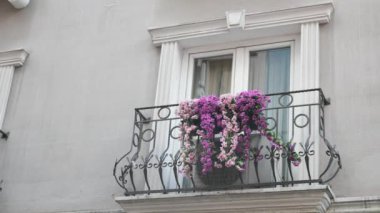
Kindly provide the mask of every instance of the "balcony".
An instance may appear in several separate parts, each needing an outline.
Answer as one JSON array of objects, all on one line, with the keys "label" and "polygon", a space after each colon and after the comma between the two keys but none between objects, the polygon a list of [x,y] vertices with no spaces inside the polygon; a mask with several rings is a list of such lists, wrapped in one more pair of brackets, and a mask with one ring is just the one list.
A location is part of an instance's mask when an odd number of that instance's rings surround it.
[{"label": "balcony", "polygon": [[[285,144],[289,142],[296,144],[294,149],[278,148],[262,137],[255,130],[251,134],[251,144],[248,164],[245,171],[239,172],[233,168],[223,168],[205,175],[201,173],[199,163],[194,164],[192,174],[187,178],[180,172],[183,164],[180,154],[182,144],[179,140],[179,128],[180,120],[176,114],[177,104],[139,108],[135,109],[134,125],[130,148],[123,156],[116,161],[113,172],[116,182],[125,192],[125,197],[118,197],[114,199],[129,212],[135,212],[139,203],[147,208],[147,200],[152,205],[166,205],[170,208],[171,200],[179,198],[191,200],[189,210],[193,211],[196,206],[199,211],[210,208],[221,199],[231,199],[230,205],[222,208],[233,207],[236,200],[242,202],[240,197],[251,198],[244,205],[249,209],[257,209],[271,207],[270,203],[260,207],[252,206],[252,199],[266,199],[279,200],[288,199],[288,202],[275,208],[286,208],[291,212],[302,207],[299,200],[304,200],[311,209],[326,210],[333,195],[330,188],[326,184],[335,177],[342,167],[340,156],[336,148],[328,140],[325,133],[325,106],[330,104],[321,89],[311,89],[307,90],[268,94],[271,101],[264,112],[269,131],[279,136]],[[294,165],[291,160],[296,153],[301,160],[300,165]],[[200,205],[199,196],[210,201]],[[145,211],[159,212],[155,206]],[[194,143],[199,144],[199,138],[194,138]],[[289,206],[294,201],[294,209]],[[307,198],[312,195],[315,200]],[[181,206],[186,206],[186,200]],[[217,134],[214,140],[218,140]],[[168,212],[168,209],[162,211]]]}]

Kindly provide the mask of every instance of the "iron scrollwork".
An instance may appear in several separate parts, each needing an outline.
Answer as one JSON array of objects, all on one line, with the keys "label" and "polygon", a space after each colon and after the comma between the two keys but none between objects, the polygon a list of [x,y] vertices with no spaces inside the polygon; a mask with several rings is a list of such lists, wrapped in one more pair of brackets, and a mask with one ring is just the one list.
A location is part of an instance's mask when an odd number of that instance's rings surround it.
[{"label": "iron scrollwork", "polygon": [[[183,163],[181,157],[181,146],[180,137],[177,133],[180,129],[180,121],[175,112],[179,104],[139,108],[135,109],[133,131],[130,146],[127,152],[115,162],[113,172],[114,177],[118,185],[124,190],[126,195],[157,193],[184,192],[227,189],[256,188],[261,187],[290,186],[303,183],[327,183],[335,177],[342,167],[341,157],[336,147],[327,140],[325,132],[325,116],[324,107],[331,102],[325,98],[322,89],[311,89],[298,91],[267,94],[271,99],[271,104],[265,111],[269,131],[281,136],[283,143],[279,146],[272,143],[252,132],[252,143],[249,155],[249,162],[245,172],[239,174],[239,180],[230,185],[220,186],[210,186],[200,183],[195,172],[188,178],[180,174]],[[312,169],[316,161],[327,159],[327,163],[321,174],[314,174]],[[296,165],[293,165],[291,160],[297,154],[301,159],[301,163],[295,173]],[[316,151],[315,146],[325,147],[326,150]],[[6,138],[7,134],[0,130],[1,136]],[[299,175],[302,171],[306,175]],[[304,176],[308,178],[299,178]]]}]

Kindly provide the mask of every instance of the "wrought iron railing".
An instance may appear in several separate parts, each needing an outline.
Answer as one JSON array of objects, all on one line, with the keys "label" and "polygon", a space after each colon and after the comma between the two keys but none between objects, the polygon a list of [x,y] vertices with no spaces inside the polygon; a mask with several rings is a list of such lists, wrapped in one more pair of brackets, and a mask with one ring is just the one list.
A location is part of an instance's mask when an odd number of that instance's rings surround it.
[{"label": "wrought iron railing", "polygon": [[[296,143],[295,151],[301,158],[301,163],[297,166],[291,164],[289,159],[292,154],[285,150],[279,150],[271,146],[270,142],[252,131],[251,152],[247,169],[242,173],[228,169],[223,170],[222,174],[210,174],[204,175],[200,174],[199,169],[194,169],[191,179],[181,174],[182,163],[180,156],[181,143],[178,139],[180,121],[175,112],[179,104],[136,108],[135,113],[132,138],[129,150],[119,159],[115,162],[113,174],[118,185],[124,189],[126,195],[157,193],[202,191],[234,189],[285,186],[292,186],[296,184],[325,184],[334,178],[342,167],[340,156],[337,150],[327,139],[325,133],[325,114],[324,107],[330,104],[324,95],[322,89],[311,89],[297,91],[268,94],[271,102],[265,112],[269,130],[280,136],[284,142]],[[194,168],[200,167],[197,163]]]}]

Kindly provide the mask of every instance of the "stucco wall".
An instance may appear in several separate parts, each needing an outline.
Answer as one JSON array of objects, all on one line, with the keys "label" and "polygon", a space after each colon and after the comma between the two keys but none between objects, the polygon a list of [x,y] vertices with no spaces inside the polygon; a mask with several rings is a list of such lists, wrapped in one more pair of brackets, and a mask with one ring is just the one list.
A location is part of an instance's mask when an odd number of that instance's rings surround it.
[{"label": "stucco wall", "polygon": [[[33,0],[26,9],[19,11],[14,9],[5,1],[0,1],[0,51],[24,48],[31,54],[25,66],[16,71],[4,128],[11,131],[10,140],[0,143],[0,179],[4,179],[3,190],[0,194],[0,212],[43,212],[98,209],[119,209],[111,195],[123,193],[113,180],[112,167],[116,157],[121,156],[128,147],[132,125],[133,107],[153,105],[157,77],[159,50],[152,45],[146,28],[223,17],[226,10],[244,9],[248,12],[258,12],[312,4],[323,0],[264,0],[218,0],[165,0],[146,1],[90,0],[73,0],[57,1]],[[377,106],[380,102],[379,66],[380,62],[377,58],[377,49],[380,45],[380,16],[377,12],[380,2],[376,0],[336,0],[332,22],[321,27],[321,85],[333,103],[327,107],[327,135],[332,142],[337,144],[343,159],[343,170],[332,183],[334,192],[339,196],[379,195],[380,187],[377,180],[380,176],[380,170],[376,169],[379,157],[380,146],[376,145],[376,132],[380,125],[380,113]]]},{"label": "stucco wall", "polygon": [[380,174],[379,166],[380,158],[380,147],[377,141],[380,124],[380,113],[379,109],[380,99],[380,63],[378,51],[380,44],[380,15],[378,11],[380,7],[380,1],[374,0],[335,0],[335,12],[331,22],[321,28],[321,85],[331,100],[332,104],[326,108],[327,124],[327,135],[330,140],[337,145],[343,160],[343,170],[332,182],[333,189],[337,196],[369,196],[380,195],[380,186],[379,182]]},{"label": "stucco wall", "polygon": [[12,131],[8,142],[0,141],[0,179],[4,180],[3,189],[0,193],[0,212],[43,212],[100,209],[120,209],[113,200],[112,193],[122,194],[122,190],[116,185],[112,175],[113,163],[129,148],[130,134],[132,129],[133,107],[152,105],[154,101],[159,54],[159,50],[151,44],[150,36],[147,30],[152,18],[153,1],[136,1],[132,2],[107,0],[72,0],[58,1],[32,0],[28,7],[20,11],[13,9],[7,1],[0,1],[0,52],[24,47],[30,54],[26,64],[15,73],[12,92],[4,125],[4,129]]}]

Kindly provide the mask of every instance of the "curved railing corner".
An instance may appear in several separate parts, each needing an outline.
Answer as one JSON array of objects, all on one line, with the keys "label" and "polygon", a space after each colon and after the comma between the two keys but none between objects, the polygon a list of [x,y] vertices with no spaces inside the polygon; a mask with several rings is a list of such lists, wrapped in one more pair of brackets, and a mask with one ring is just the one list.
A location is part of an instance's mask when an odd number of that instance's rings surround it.
[{"label": "curved railing corner", "polygon": [[[252,137],[251,151],[247,170],[237,176],[233,183],[223,184],[225,180],[213,180],[216,184],[210,184],[210,180],[205,182],[209,176],[203,177],[194,169],[191,178],[184,177],[180,172],[182,165],[180,149],[182,145],[179,141],[179,127],[180,121],[175,112],[178,104],[147,107],[135,109],[133,132],[130,146],[126,153],[115,161],[113,175],[118,185],[124,189],[126,195],[175,192],[180,193],[200,191],[220,190],[284,186],[292,186],[296,184],[326,184],[336,176],[342,167],[341,158],[336,146],[330,143],[326,137],[325,124],[325,107],[331,103],[325,96],[321,88],[304,90],[267,94],[270,98],[271,102],[265,112],[269,130],[274,132],[282,138],[285,143],[296,143],[297,147],[294,152],[301,157],[301,164],[297,166],[290,163],[290,158],[295,153],[289,153],[289,149],[280,150],[272,148],[268,141],[253,132]],[[197,168],[197,163],[192,167]]]}]

